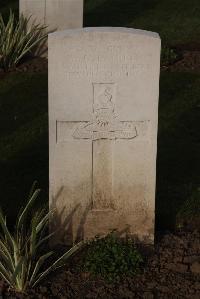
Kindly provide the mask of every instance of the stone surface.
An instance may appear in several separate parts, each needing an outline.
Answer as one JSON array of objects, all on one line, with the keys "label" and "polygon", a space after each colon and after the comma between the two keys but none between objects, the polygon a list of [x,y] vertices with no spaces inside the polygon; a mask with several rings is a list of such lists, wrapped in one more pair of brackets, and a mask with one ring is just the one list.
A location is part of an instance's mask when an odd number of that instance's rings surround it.
[{"label": "stone surface", "polygon": [[46,0],[19,0],[19,8],[20,14],[22,14],[27,17],[31,17],[34,22],[34,19],[37,23],[41,24],[45,24],[45,14],[46,4]]},{"label": "stone surface", "polygon": [[33,15],[32,18],[36,20],[40,23],[48,25],[48,30],[61,30],[77,28],[82,27],[83,23],[83,0],[20,0],[20,12],[27,16]]},{"label": "stone surface", "polygon": [[49,138],[50,150],[49,154],[50,180],[50,207],[56,210],[52,223],[53,227],[58,229],[56,241],[71,242],[84,238],[91,238],[98,234],[103,235],[114,229],[129,233],[143,241],[153,242],[154,236],[154,222],[157,134],[160,54],[160,38],[156,33],[124,28],[86,28],[53,33],[49,35]]},{"label": "stone surface", "polygon": [[[83,0],[20,0],[19,3],[20,13],[23,13],[27,17],[32,16],[31,19],[33,22],[34,20],[38,23],[43,24],[47,26],[47,31],[49,32],[68,29],[79,28],[83,27]],[[42,52],[46,51],[44,46],[42,51]]]}]

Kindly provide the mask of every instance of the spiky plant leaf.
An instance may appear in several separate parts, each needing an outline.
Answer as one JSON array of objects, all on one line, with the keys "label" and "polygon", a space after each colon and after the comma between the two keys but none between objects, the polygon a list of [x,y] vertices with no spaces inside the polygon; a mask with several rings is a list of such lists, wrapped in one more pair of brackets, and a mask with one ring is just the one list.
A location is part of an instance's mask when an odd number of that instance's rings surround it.
[{"label": "spiky plant leaf", "polygon": [[6,273],[6,271],[2,264],[0,262],[0,275],[11,287],[15,288],[15,284],[11,279],[11,277],[7,271]]},{"label": "spiky plant leaf", "polygon": [[22,15],[20,15],[19,20],[17,20],[11,10],[10,12],[9,19],[6,25],[4,21],[2,15],[0,15],[0,68],[3,68],[5,71],[16,66],[24,56],[31,52],[31,50],[43,40],[45,39],[47,35],[45,31],[46,26],[35,24],[35,22],[31,22],[31,18],[26,18]]},{"label": "spiky plant leaf", "polygon": [[52,264],[46,270],[40,274],[39,274],[37,278],[33,284],[33,286],[37,285],[40,281],[46,277],[50,272],[54,271],[59,268],[64,266],[69,258],[70,257],[83,245],[83,242],[79,242],[79,243],[75,245],[71,248],[59,258]]},{"label": "spiky plant leaf", "polygon": [[11,247],[13,246],[13,238],[10,233],[7,227],[6,223],[6,219],[5,219],[1,210],[0,208],[0,226],[2,229],[6,239],[7,239]]},{"label": "spiky plant leaf", "polygon": [[[53,251],[41,253],[40,248],[42,244],[49,240],[49,238],[55,233],[47,233],[47,227],[49,222],[49,218],[52,214],[52,212],[47,212],[43,209],[38,208],[32,216],[33,207],[39,194],[39,189],[34,190],[34,187],[30,193],[26,206],[22,209],[16,222],[15,230],[13,234],[11,234],[7,227],[6,219],[1,211],[0,212],[0,238],[0,276],[14,289],[21,292],[25,291],[28,287],[36,285],[52,271],[66,264],[66,260],[79,249],[82,243],[77,244],[55,261],[49,264],[45,270],[45,263],[49,257],[53,255]],[[29,225],[27,220],[29,214]]]},{"label": "spiky plant leaf", "polygon": [[36,248],[38,249],[38,247],[39,247],[44,243],[50,239],[54,234],[55,236],[55,232],[53,232],[49,234],[43,238],[38,241],[37,244]]},{"label": "spiky plant leaf", "polygon": [[17,230],[19,230],[21,225],[24,224],[25,221],[27,216],[30,211],[31,208],[38,196],[41,191],[40,189],[36,189],[30,198],[27,204],[21,213],[18,218],[17,225]]},{"label": "spiky plant leaf", "polygon": [[30,279],[29,284],[31,285],[35,282],[34,280],[39,271],[41,267],[45,261],[46,260],[51,256],[52,256],[53,252],[52,250],[51,252],[49,252],[40,257],[36,263],[35,267],[34,268],[33,273]]},{"label": "spiky plant leaf", "polygon": [[38,233],[47,225],[48,225],[49,220],[50,216],[52,216],[54,212],[55,211],[51,211],[49,212],[42,218],[41,219],[38,223],[36,229],[37,233]]},{"label": "spiky plant leaf", "polygon": [[25,259],[24,257],[20,257],[19,261],[16,263],[15,269],[12,275],[12,279],[16,281],[17,281],[18,276],[21,274],[22,266]]}]

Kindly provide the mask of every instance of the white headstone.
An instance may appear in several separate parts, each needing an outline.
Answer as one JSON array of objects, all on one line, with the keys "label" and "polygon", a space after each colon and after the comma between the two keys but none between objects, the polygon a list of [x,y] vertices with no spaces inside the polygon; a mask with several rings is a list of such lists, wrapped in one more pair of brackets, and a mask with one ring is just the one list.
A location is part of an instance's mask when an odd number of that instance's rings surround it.
[{"label": "white headstone", "polygon": [[140,30],[121,28],[85,28],[54,33],[49,35],[49,132],[50,150],[49,154],[50,180],[50,207],[56,209],[53,225],[58,229],[57,240],[62,242],[73,241],[83,238],[91,238],[98,234],[103,235],[114,229],[125,231],[145,242],[153,242],[154,236],[154,224],[157,136],[160,54],[160,39],[158,34]]},{"label": "white headstone", "polygon": [[46,26],[48,26],[47,29],[48,32],[68,29],[81,28],[83,25],[83,0],[19,0],[19,9],[21,14],[22,12],[24,16],[29,17],[31,16],[31,20],[37,22],[35,23],[43,24]]}]

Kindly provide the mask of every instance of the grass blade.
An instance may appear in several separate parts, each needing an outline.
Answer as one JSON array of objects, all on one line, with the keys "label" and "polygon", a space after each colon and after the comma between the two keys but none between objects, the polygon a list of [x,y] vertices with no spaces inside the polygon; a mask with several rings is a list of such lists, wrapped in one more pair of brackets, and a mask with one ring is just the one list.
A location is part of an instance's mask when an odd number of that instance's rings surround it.
[{"label": "grass blade", "polygon": [[51,272],[62,266],[64,266],[65,263],[72,254],[73,254],[82,246],[83,242],[79,242],[79,243],[75,245],[69,250],[65,253],[58,259],[48,268],[42,273],[40,274],[36,280],[33,285],[33,288],[36,285],[43,279]]}]

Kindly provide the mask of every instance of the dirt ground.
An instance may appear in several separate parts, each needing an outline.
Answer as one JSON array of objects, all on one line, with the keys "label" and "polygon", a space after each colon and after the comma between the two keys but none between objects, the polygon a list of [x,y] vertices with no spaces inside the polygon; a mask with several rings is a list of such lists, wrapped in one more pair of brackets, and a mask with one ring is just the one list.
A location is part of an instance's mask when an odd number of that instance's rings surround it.
[{"label": "dirt ground", "polygon": [[162,67],[162,69],[165,69],[171,71],[182,71],[195,72],[199,72],[200,70],[200,51],[193,51],[185,50],[182,52],[181,59],[171,65]]},{"label": "dirt ground", "polygon": [[[150,255],[147,260],[144,267],[139,274],[134,277],[126,277],[117,283],[109,283],[99,277],[93,277],[88,273],[81,273],[75,270],[73,263],[67,267],[57,272],[53,273],[39,286],[34,289],[30,289],[27,294],[17,294],[8,289],[6,284],[1,281],[0,286],[0,293],[3,299],[15,299],[19,298],[28,299],[33,299],[37,298],[46,299],[63,299],[74,298],[78,299],[89,298],[100,298],[104,299],[115,298],[150,298],[178,298],[182,299],[187,298],[196,299],[200,299],[200,232],[196,231],[192,232],[181,232],[174,234],[169,233],[162,236],[160,240],[156,242],[154,250]],[[77,264],[79,257],[74,260]]]}]

